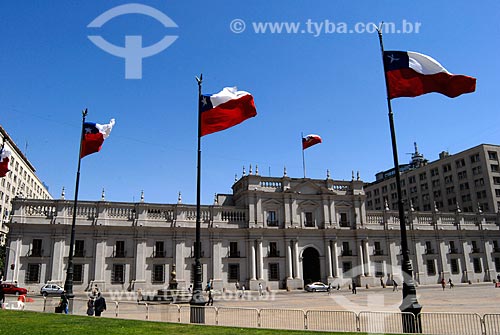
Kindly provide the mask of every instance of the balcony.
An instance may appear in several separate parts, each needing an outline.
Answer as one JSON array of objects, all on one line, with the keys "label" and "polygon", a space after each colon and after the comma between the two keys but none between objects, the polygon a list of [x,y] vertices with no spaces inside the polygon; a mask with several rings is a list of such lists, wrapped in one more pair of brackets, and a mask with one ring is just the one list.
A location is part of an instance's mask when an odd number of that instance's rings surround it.
[{"label": "balcony", "polygon": [[425,250],[425,254],[428,255],[430,255],[435,254],[434,249],[430,248],[428,248]]},{"label": "balcony", "polygon": [[126,256],[126,251],[124,250],[115,250],[113,253],[112,257],[115,258],[125,258]]},{"label": "balcony", "polygon": [[270,252],[269,250],[267,257],[280,257],[280,253],[279,250],[271,250]]},{"label": "balcony", "polygon": [[458,254],[458,248],[450,248],[449,251],[450,254]]},{"label": "balcony", "polygon": [[479,248],[472,248],[471,252],[474,253],[480,253],[481,252]]},{"label": "balcony", "polygon": [[231,258],[240,258],[240,252],[238,251],[229,251],[228,254],[228,256],[226,257]]},{"label": "balcony", "polygon": [[279,226],[279,222],[276,220],[267,220],[267,226],[270,227],[277,227]]},{"label": "balcony", "polygon": [[352,250],[342,250],[341,255],[344,256],[353,256]]},{"label": "balcony", "polygon": [[384,255],[384,254],[383,250],[379,249],[375,249],[373,253],[374,256],[380,256]]},{"label": "balcony", "polygon": [[493,252],[498,253],[500,253],[500,247],[494,247],[493,250]]},{"label": "balcony", "polygon": [[28,257],[42,257],[43,253],[43,249],[34,249],[29,252]]},{"label": "balcony", "polygon": [[340,221],[339,223],[340,227],[350,227],[350,223],[347,221]]},{"label": "balcony", "polygon": [[85,257],[85,250],[75,250],[74,253],[74,257]]},{"label": "balcony", "polygon": [[162,250],[156,250],[158,251],[154,251],[153,256],[155,258],[165,258],[166,256],[166,251]]}]

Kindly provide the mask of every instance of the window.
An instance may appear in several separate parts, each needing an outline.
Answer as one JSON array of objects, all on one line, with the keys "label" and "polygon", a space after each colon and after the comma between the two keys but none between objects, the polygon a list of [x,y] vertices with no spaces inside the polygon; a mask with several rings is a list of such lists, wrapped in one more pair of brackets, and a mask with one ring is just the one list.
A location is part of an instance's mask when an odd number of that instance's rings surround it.
[{"label": "window", "polygon": [[41,265],[39,264],[29,263],[27,269],[25,278],[25,282],[28,283],[39,283],[40,281],[40,271]]},{"label": "window", "polygon": [[[493,180],[494,184],[499,185],[500,183],[500,177],[493,177]],[[482,186],[484,184],[484,180],[483,182]],[[482,181],[482,178],[481,179]]]},{"label": "window", "polygon": [[155,283],[164,283],[165,281],[165,268],[163,264],[155,264],[153,267],[152,278],[152,282]]},{"label": "window", "polygon": [[[487,195],[486,196],[486,192],[484,189],[483,191],[477,192],[476,191],[476,195],[477,199],[486,199]],[[500,196],[500,192],[498,192],[497,196]],[[500,191],[499,189],[498,191]]]},{"label": "window", "polygon": [[374,264],[375,272],[375,276],[378,277],[383,277],[385,275],[383,267],[383,262],[381,261],[375,261]]},{"label": "window", "polygon": [[352,256],[352,251],[351,251],[349,246],[349,242],[342,242],[342,256]]},{"label": "window", "polygon": [[415,183],[416,181],[416,180],[415,176],[410,176],[408,179],[408,183],[411,184]]},{"label": "window", "polygon": [[434,188],[438,188],[440,185],[440,181],[438,178],[437,180],[433,180],[432,183],[432,187]]},{"label": "window", "polygon": [[476,166],[478,167],[475,167],[472,169],[473,175],[478,175],[482,173],[482,169],[481,166]]},{"label": "window", "polygon": [[457,247],[456,249],[455,242],[453,241],[449,241],[449,252],[453,254],[457,254],[458,252]]},{"label": "window", "polygon": [[496,272],[500,272],[500,257],[496,257],[494,260],[495,264],[495,268]]},{"label": "window", "polygon": [[497,164],[491,164],[491,171],[494,172],[498,172],[500,171],[499,169],[499,165]]},{"label": "window", "polygon": [[305,226],[308,227],[314,227],[313,214],[312,212],[305,212]]},{"label": "window", "polygon": [[459,268],[458,259],[456,258],[451,258],[450,261],[451,269],[451,273],[454,274],[459,274],[460,270]]},{"label": "window", "polygon": [[453,178],[450,174],[449,176],[445,176],[444,180],[445,184],[448,184],[453,183]]},{"label": "window", "polygon": [[240,254],[238,248],[238,242],[230,242],[229,247],[229,257],[232,258],[236,258],[240,257]]},{"label": "window", "polygon": [[125,257],[125,241],[116,241],[115,248],[115,257]]},{"label": "window", "polygon": [[470,159],[471,163],[479,162],[480,161],[480,157],[478,153],[475,154],[470,156]]},{"label": "window", "polygon": [[374,255],[383,255],[383,251],[381,247],[381,243],[379,241],[375,241],[374,244]]},{"label": "window", "polygon": [[430,259],[426,261],[427,271],[427,275],[431,276],[436,275],[436,272],[435,263],[434,259]]},{"label": "window", "polygon": [[473,258],[473,261],[474,273],[481,273],[482,271],[481,259],[479,258]]},{"label": "window", "polygon": [[156,241],[155,244],[155,248],[154,257],[158,258],[162,258],[166,257],[165,249],[164,245],[164,241]]},{"label": "window", "polygon": [[385,186],[382,186],[382,193],[384,193],[382,194],[387,193],[388,187],[387,189],[387,185],[383,185]]},{"label": "window", "polygon": [[42,255],[43,250],[42,249],[42,239],[33,239],[32,249],[31,254],[32,257],[41,257]]},{"label": "window", "polygon": [[457,169],[458,168],[465,166],[465,161],[464,159],[460,159],[455,161]]},{"label": "window", "polygon": [[479,253],[480,251],[478,247],[477,246],[477,242],[475,241],[471,241],[472,248],[471,252],[474,253]]},{"label": "window", "polygon": [[239,275],[240,269],[240,265],[238,264],[228,264],[228,282],[235,282],[239,281],[239,279],[240,273]]},{"label": "window", "polygon": [[278,281],[280,280],[279,267],[279,263],[269,263],[269,280],[272,281]]},{"label": "window", "polygon": [[426,241],[425,244],[425,253],[428,254],[434,254],[434,250],[432,249],[432,245],[430,241]]},{"label": "window", "polygon": [[269,242],[269,248],[268,257],[279,257],[279,252],[277,244],[277,242]]},{"label": "window", "polygon": [[496,160],[498,159],[497,152],[493,151],[488,151],[488,156],[490,160]]},{"label": "window", "polygon": [[125,268],[124,264],[113,264],[112,272],[111,277],[112,284],[123,284],[125,281]]},{"label": "window", "polygon": [[352,267],[352,262],[342,262],[342,268],[343,274],[344,276],[351,275],[352,277],[352,274],[348,273],[351,271]]},{"label": "window", "polygon": [[277,218],[276,213],[275,211],[268,211],[267,214],[267,225],[270,226],[278,226],[278,222]]},{"label": "window", "polygon": [[451,164],[446,164],[442,166],[443,172],[443,173],[450,172],[451,170]]},{"label": "window", "polygon": [[460,180],[465,179],[467,178],[467,174],[466,171],[460,171],[462,172],[458,172],[458,179]]},{"label": "window", "polygon": [[439,171],[438,168],[432,168],[430,172],[432,177],[437,176],[439,175]]},{"label": "window", "polygon": [[422,172],[424,173],[420,173],[419,176],[419,180],[421,181],[426,180],[427,176],[426,178],[426,172]]},{"label": "window", "polygon": [[84,244],[84,240],[76,240],[75,242],[74,257],[84,257],[85,255]]},{"label": "window", "polygon": [[83,283],[83,278],[84,280],[83,273],[84,275],[83,268],[83,264],[74,264],[73,281],[77,283]]}]

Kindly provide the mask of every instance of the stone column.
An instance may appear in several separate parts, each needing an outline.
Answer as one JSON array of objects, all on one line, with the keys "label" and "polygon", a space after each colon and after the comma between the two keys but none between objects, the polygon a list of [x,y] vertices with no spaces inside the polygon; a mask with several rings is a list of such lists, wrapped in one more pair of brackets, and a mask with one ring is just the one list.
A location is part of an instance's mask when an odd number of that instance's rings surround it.
[{"label": "stone column", "polygon": [[450,274],[449,264],[447,260],[447,247],[445,241],[441,240],[438,240],[437,243],[438,243],[439,257],[439,264],[441,271],[441,276],[446,277],[448,277]]},{"label": "stone column", "polygon": [[254,240],[250,240],[250,248],[251,252],[250,259],[250,266],[251,274],[250,272],[251,277],[250,280],[256,280],[256,257],[255,242]]},{"label": "stone column", "polygon": [[263,257],[262,240],[260,239],[258,240],[257,241],[257,254],[258,276],[257,278],[260,280],[264,279],[263,278]]},{"label": "stone column", "polygon": [[66,272],[64,269],[65,257],[69,256],[65,252],[65,237],[59,237],[57,236],[52,238],[52,246],[53,248],[51,269],[50,280],[59,282],[64,283]]},{"label": "stone column", "polygon": [[329,281],[333,278],[332,269],[332,258],[331,245],[332,241],[331,240],[327,240],[325,241],[326,249],[326,256],[325,260],[327,272],[328,281]]},{"label": "stone column", "polygon": [[333,259],[333,276],[336,277],[341,277],[340,274],[338,255],[337,240],[333,241],[332,252],[333,256],[332,261]]},{"label": "stone column", "polygon": [[96,238],[94,262],[94,283],[98,285],[100,290],[105,290],[105,286],[106,256],[106,251],[107,239],[105,238],[99,237]]},{"label": "stone column", "polygon": [[[177,237],[179,238],[174,238],[174,255],[173,260],[176,267],[176,281],[180,287],[189,287],[190,275],[187,280],[185,277],[185,272],[191,273],[191,268],[185,269],[186,266],[185,261],[185,256],[184,252],[186,251],[185,244],[185,240],[181,237]],[[173,263],[171,267],[173,268]]]},{"label": "stone column", "polygon": [[364,259],[365,263],[365,275],[367,276],[371,276],[371,269],[370,254],[369,250],[368,239],[364,240],[364,249],[365,255]]},{"label": "stone column", "polygon": [[293,277],[292,257],[291,241],[287,240],[286,241],[286,263],[287,279],[292,279]]},{"label": "stone column", "polygon": [[298,240],[294,240],[293,245],[294,243],[294,252],[295,270],[295,277],[293,278],[300,279],[300,275],[298,274],[300,273],[299,268],[300,266],[299,259]]},{"label": "stone column", "polygon": [[364,256],[363,245],[363,241],[361,240],[360,239],[358,247],[359,259],[359,267],[361,270],[360,276],[364,277],[365,275],[365,271]]},{"label": "stone column", "polygon": [[131,277],[135,279],[134,282],[138,284],[145,284],[146,282],[145,271],[146,273],[146,257],[148,256],[146,253],[146,239],[142,238],[137,238],[136,241],[135,252],[136,250],[135,267],[135,274],[131,274]]}]

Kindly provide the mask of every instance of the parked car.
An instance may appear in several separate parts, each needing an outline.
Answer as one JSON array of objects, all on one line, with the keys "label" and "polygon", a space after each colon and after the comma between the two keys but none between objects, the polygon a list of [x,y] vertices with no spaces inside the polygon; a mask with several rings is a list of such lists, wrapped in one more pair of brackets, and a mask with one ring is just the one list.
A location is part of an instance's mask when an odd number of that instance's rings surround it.
[{"label": "parked car", "polygon": [[26,288],[18,287],[17,285],[10,283],[2,283],[1,285],[0,283],[0,288],[4,293],[5,294],[11,294],[20,295],[24,294],[25,295],[27,294],[27,290]]},{"label": "parked car", "polygon": [[64,289],[60,286],[56,284],[45,284],[40,290],[40,295],[41,293],[44,297],[45,296],[52,294],[56,295],[60,295],[63,293]]},{"label": "parked car", "polygon": [[308,284],[305,286],[305,290],[308,292],[315,292],[319,291],[326,292],[328,291],[328,285],[325,284],[321,282],[315,282]]}]

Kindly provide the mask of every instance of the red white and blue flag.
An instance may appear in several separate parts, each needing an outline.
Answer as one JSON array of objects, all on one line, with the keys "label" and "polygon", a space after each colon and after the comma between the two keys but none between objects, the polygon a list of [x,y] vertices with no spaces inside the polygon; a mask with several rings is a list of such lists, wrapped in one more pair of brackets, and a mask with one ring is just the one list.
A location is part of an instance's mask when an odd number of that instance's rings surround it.
[{"label": "red white and blue flag", "polygon": [[449,73],[441,64],[429,56],[414,52],[394,51],[383,51],[384,66],[390,99],[401,97],[414,97],[432,92],[437,92],[452,98],[456,97],[462,94],[474,92],[476,87],[476,78],[464,75],[457,75]]},{"label": "red white and blue flag", "polygon": [[321,143],[322,143],[322,139],[319,135],[313,134],[309,134],[302,138],[302,146],[303,150],[308,148],[316,144]]},{"label": "red white and blue flag", "polygon": [[221,131],[234,126],[248,119],[257,115],[256,109],[254,103],[253,97],[250,93],[243,91],[238,91],[236,87],[226,87],[221,92],[211,95],[202,95],[200,98],[200,120],[201,136],[207,135],[216,132]]},{"label": "red white and blue flag", "polygon": [[9,164],[11,153],[11,152],[5,149],[2,149],[0,153],[0,178],[3,177],[5,177],[9,170]]},{"label": "red white and blue flag", "polygon": [[83,136],[81,142],[80,159],[90,154],[100,151],[103,143],[105,139],[109,136],[112,129],[115,123],[115,119],[111,119],[109,124],[105,124],[103,125],[95,123],[89,122],[85,122],[83,125]]}]

